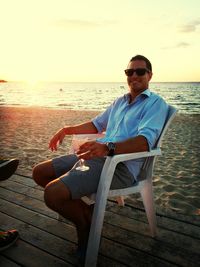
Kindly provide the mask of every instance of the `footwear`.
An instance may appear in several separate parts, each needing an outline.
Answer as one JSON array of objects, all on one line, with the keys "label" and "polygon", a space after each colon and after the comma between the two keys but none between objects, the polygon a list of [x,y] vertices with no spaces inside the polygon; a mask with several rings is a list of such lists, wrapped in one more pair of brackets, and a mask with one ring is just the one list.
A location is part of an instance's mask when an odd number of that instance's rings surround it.
[{"label": "footwear", "polygon": [[76,258],[77,258],[80,265],[83,266],[84,266],[86,255],[87,247],[83,247],[82,249],[82,247],[78,247],[75,253]]},{"label": "footwear", "polygon": [[13,174],[16,170],[18,166],[19,162],[19,160],[15,158],[13,159],[1,159],[0,157],[0,180],[5,180],[9,178],[9,177],[13,175]]},{"label": "footwear", "polygon": [[2,251],[8,248],[14,244],[18,238],[19,236],[19,234],[17,230],[9,230],[5,232],[0,232],[0,251]]}]

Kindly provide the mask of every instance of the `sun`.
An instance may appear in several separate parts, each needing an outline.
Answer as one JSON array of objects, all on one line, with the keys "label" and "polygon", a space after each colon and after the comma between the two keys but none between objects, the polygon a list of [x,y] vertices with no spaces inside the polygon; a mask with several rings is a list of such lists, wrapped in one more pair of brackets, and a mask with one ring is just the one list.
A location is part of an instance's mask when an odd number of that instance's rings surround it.
[{"label": "sun", "polygon": [[36,79],[30,79],[26,80],[26,81],[30,87],[34,87],[38,82],[38,80]]}]

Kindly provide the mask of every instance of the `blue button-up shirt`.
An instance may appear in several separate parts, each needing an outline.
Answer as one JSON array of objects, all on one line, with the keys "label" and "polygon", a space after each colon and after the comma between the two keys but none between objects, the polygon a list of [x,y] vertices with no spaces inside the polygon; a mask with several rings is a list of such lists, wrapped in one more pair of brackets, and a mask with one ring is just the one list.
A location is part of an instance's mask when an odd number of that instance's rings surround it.
[{"label": "blue button-up shirt", "polygon": [[[168,106],[166,102],[159,96],[148,89],[145,90],[133,100],[130,104],[130,95],[129,93],[115,100],[106,110],[106,111],[95,117],[92,121],[99,133],[100,132],[106,131],[105,137],[96,140],[103,143],[108,142],[117,142],[125,140],[129,138],[134,137],[141,135],[146,138],[149,146],[149,150],[154,147],[155,143],[159,136],[163,127],[167,114],[168,110]],[[144,160],[145,159],[139,159],[135,160],[131,160],[125,162],[129,170],[133,175],[136,181]]]}]

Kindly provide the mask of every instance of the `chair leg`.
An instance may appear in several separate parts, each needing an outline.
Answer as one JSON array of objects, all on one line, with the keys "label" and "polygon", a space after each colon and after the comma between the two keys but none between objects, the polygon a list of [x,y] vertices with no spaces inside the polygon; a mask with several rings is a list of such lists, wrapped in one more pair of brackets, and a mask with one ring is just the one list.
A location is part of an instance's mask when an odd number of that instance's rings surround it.
[{"label": "chair leg", "polygon": [[96,266],[99,248],[103,223],[104,218],[104,214],[107,200],[105,197],[102,201],[99,202],[99,201],[95,203],[92,219],[92,222],[89,237],[88,243],[86,256],[85,263],[84,267],[94,267]]},{"label": "chair leg", "polygon": [[146,213],[150,228],[152,238],[153,236],[154,238],[157,234],[156,217],[154,206],[153,193],[152,184],[150,181],[146,181],[145,185],[144,186],[141,191],[141,194]]}]

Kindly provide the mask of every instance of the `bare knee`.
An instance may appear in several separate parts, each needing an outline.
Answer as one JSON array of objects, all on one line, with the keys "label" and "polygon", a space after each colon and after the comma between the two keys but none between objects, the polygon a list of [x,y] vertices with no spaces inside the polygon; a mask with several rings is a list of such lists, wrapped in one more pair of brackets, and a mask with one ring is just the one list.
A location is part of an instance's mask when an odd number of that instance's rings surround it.
[{"label": "bare knee", "polygon": [[69,190],[60,180],[61,179],[56,179],[46,185],[44,192],[44,199],[47,206],[53,210],[57,212],[58,212],[63,209],[63,207],[67,201],[71,199],[70,191]]},{"label": "bare knee", "polygon": [[43,175],[43,170],[41,166],[41,164],[39,164],[35,166],[34,167],[32,171],[32,176],[34,180],[38,185],[42,185]]},{"label": "bare knee", "polygon": [[35,166],[34,167],[32,171],[32,176],[35,182],[39,185],[43,187],[44,187],[53,179],[55,179],[55,174],[51,161],[45,161],[47,162],[40,163]]}]

